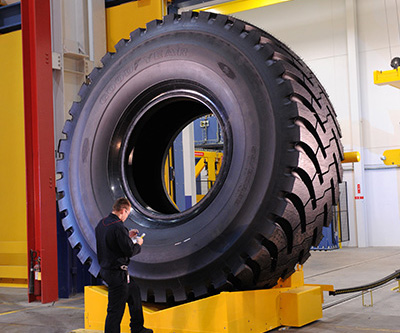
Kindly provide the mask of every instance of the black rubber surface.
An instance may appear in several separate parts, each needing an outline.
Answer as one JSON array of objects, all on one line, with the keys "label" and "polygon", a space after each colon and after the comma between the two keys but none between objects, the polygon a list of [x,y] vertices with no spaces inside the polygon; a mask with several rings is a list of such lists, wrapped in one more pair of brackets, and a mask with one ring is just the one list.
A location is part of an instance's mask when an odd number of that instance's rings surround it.
[{"label": "black rubber surface", "polygon": [[[65,124],[66,139],[61,141],[59,149],[63,156],[56,164],[61,177],[57,183],[60,194],[59,206],[64,215],[63,223],[72,245],[80,247],[79,258],[90,265],[92,274],[97,275],[99,271],[95,250],[94,226],[108,212],[117,197],[127,196],[135,208],[126,223],[128,228],[136,228],[147,234],[142,253],[133,259],[129,269],[142,289],[142,299],[159,302],[188,300],[224,290],[251,289],[273,286],[280,277],[289,277],[297,263],[304,263],[308,257],[310,246],[318,244],[322,236],[321,228],[331,223],[333,206],[338,196],[338,184],[342,179],[340,131],[333,108],[322,86],[302,60],[283,44],[267,33],[251,25],[231,17],[202,12],[188,12],[148,23],[147,28],[134,31],[129,41],[121,40],[116,46],[117,52],[103,57],[103,68],[96,68],[80,91],[81,102],[74,104],[70,112],[73,118]],[[224,136],[224,160],[218,179],[205,198],[189,210],[179,212],[166,195],[163,182],[163,166],[168,148],[181,130],[194,119],[211,112],[218,118]]]}]

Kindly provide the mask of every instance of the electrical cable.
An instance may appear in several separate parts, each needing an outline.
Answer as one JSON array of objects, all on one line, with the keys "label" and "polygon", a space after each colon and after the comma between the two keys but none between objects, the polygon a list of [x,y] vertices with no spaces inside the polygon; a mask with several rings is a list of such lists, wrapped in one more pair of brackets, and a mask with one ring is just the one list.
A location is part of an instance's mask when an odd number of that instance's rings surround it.
[{"label": "electrical cable", "polygon": [[329,296],[333,296],[350,293],[362,291],[364,291],[376,288],[384,284],[385,284],[394,279],[400,279],[400,270],[396,270],[395,272],[379,280],[372,283],[360,286],[349,288],[340,289],[332,291],[329,291]]}]

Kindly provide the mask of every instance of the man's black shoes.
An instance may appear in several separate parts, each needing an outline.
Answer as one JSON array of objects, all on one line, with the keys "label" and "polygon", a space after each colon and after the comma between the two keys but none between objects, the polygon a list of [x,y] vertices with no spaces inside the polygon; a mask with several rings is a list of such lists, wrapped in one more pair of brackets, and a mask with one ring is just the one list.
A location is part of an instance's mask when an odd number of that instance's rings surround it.
[{"label": "man's black shoes", "polygon": [[138,333],[153,333],[153,330],[152,329],[144,328]]}]

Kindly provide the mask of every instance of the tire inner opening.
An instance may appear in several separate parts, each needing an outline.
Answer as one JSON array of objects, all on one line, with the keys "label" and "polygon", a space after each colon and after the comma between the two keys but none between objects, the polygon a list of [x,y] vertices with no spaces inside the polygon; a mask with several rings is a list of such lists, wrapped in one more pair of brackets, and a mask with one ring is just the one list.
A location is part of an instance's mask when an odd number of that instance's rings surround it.
[{"label": "tire inner opening", "polygon": [[[192,92],[183,92],[179,90],[160,95],[148,102],[131,122],[128,136],[125,141],[125,146],[122,163],[123,178],[126,185],[127,195],[134,204],[139,203],[141,209],[153,213],[157,213],[165,215],[179,214],[189,210],[197,202],[190,202],[182,184],[184,177],[183,172],[189,172],[182,169],[184,156],[182,147],[191,144],[196,155],[201,155],[205,148],[208,153],[220,154],[221,158],[219,168],[222,164],[223,142],[223,130],[220,131],[220,143],[212,145],[206,149],[208,141],[197,142],[197,147],[193,147],[194,140],[182,141],[183,135],[179,135],[183,129],[193,122],[193,126],[200,126],[208,123],[202,119],[212,118],[220,126],[219,118],[212,116],[215,111],[214,107],[206,97]],[[200,157],[193,157],[192,167],[200,161]],[[205,185],[197,184],[197,192],[204,190]],[[211,189],[212,184],[208,182],[205,186]],[[208,172],[203,171],[203,181]],[[195,170],[191,170],[193,178]],[[201,149],[200,153],[195,149]],[[204,197],[201,193],[199,198]]]}]

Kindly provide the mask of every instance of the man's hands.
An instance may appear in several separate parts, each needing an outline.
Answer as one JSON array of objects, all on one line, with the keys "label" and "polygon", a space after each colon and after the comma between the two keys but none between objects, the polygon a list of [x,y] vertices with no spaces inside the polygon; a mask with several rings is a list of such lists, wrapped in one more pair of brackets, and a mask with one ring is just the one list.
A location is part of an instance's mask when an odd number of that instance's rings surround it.
[{"label": "man's hands", "polygon": [[129,232],[129,237],[131,238],[136,237],[139,233],[140,232],[136,229],[130,229]]},{"label": "man's hands", "polygon": [[138,238],[139,231],[136,229],[132,229],[130,230],[129,231],[129,236],[133,241],[134,239],[134,243],[136,243],[140,245],[144,244],[143,243],[143,238],[139,237]]}]

